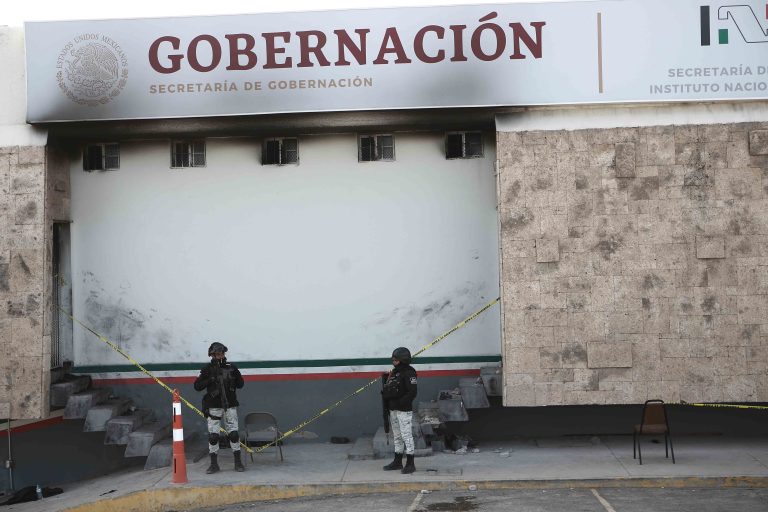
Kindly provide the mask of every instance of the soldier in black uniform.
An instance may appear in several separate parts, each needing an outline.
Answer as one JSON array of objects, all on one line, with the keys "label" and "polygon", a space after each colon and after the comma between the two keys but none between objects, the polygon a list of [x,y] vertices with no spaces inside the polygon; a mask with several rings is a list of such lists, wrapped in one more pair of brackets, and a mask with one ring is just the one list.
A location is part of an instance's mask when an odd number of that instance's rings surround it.
[{"label": "soldier in black uniform", "polygon": [[[413,402],[417,394],[417,375],[415,369],[410,365],[411,359],[410,351],[404,347],[394,349],[392,356],[393,368],[388,375],[382,390],[382,395],[390,412],[390,422],[393,434],[395,449],[394,460],[382,469],[387,470],[395,470],[400,469],[402,474],[409,474],[415,472],[414,459],[414,444],[412,428]],[[402,464],[403,454],[406,454],[406,466]]]},{"label": "soldier in black uniform", "polygon": [[200,370],[200,374],[194,383],[195,390],[199,391],[206,390],[203,400],[203,410],[206,416],[209,435],[209,451],[211,462],[206,472],[210,474],[220,470],[217,460],[220,437],[220,427],[222,423],[234,455],[235,467],[237,472],[245,471],[242,463],[239,440],[236,389],[241,389],[244,385],[243,377],[235,365],[227,362],[225,355],[228,349],[223,343],[215,342],[209,346],[208,354],[211,358],[211,362]]}]

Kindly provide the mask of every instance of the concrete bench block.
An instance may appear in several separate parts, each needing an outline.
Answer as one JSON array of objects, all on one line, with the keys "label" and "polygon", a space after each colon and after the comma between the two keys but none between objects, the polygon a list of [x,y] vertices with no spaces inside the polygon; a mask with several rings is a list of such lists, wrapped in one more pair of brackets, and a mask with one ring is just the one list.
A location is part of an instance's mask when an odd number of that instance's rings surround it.
[{"label": "concrete bench block", "polygon": [[440,419],[445,422],[452,421],[468,421],[469,418],[467,413],[459,391],[445,390],[444,391],[440,391],[438,400],[439,414]]},{"label": "concrete bench block", "polygon": [[431,415],[436,416],[439,409],[437,402],[433,400],[428,402],[419,402],[416,409],[420,415]]},{"label": "concrete bench block", "polygon": [[434,427],[435,425],[431,423],[420,423],[419,426],[423,435],[426,436],[430,436],[435,435]]},{"label": "concrete bench block", "polygon": [[86,417],[89,409],[109,399],[112,390],[108,388],[97,388],[71,395],[67,401],[63,417],[65,419],[81,419]]},{"label": "concrete bench block", "polygon": [[90,377],[78,377],[73,379],[61,381],[51,385],[50,388],[50,407],[64,407],[67,405],[69,397],[77,393],[79,393],[87,389],[90,384]]},{"label": "concrete bench block", "polygon": [[167,438],[160,441],[152,446],[149,454],[145,463],[144,469],[147,470],[162,468],[171,466],[173,453],[172,450],[173,446],[173,442],[171,438]]},{"label": "concrete bench block", "polygon": [[502,368],[498,366],[492,367],[484,367],[480,369],[480,376],[485,387],[487,396],[502,396]]},{"label": "concrete bench block", "polygon": [[[394,442],[392,433],[385,433],[383,427],[380,426],[373,438],[373,453],[375,459],[379,459],[392,457],[394,453]],[[426,442],[423,436],[416,437],[414,434],[414,455],[417,457],[427,456],[432,454],[432,449],[427,447]]]},{"label": "concrete bench block", "polygon": [[421,426],[428,424],[432,425],[433,428],[441,424],[439,412],[439,406],[436,400],[429,402],[419,402],[417,409],[414,412],[414,421],[417,421]]},{"label": "concrete bench block", "polygon": [[[173,457],[173,441],[171,437],[162,439],[152,446],[144,466],[144,470],[156,469],[171,466]],[[204,450],[204,456],[207,457],[208,451],[207,433],[204,437],[198,432],[188,432],[185,436],[185,448],[187,455]]]},{"label": "concrete bench block", "polygon": [[459,388],[460,390],[462,401],[466,409],[488,408],[490,405],[483,385],[480,379],[461,379]]},{"label": "concrete bench block", "polygon": [[445,441],[442,439],[434,439],[431,443],[431,448],[433,452],[440,453],[447,449],[446,448]]},{"label": "concrete bench block", "polygon": [[147,410],[136,410],[133,414],[124,416],[119,416],[112,419],[107,422],[105,439],[104,444],[109,445],[113,444],[120,445],[127,445],[130,433],[136,430],[149,421],[151,412]]},{"label": "concrete bench block", "polygon": [[171,425],[167,423],[155,422],[146,424],[129,434],[125,453],[124,457],[144,456],[148,456],[153,445],[165,438],[171,437]]},{"label": "concrete bench block", "polygon": [[101,404],[93,406],[88,410],[83,430],[85,432],[105,431],[107,422],[112,419],[125,413],[133,404],[132,400],[124,398],[110,399]]}]

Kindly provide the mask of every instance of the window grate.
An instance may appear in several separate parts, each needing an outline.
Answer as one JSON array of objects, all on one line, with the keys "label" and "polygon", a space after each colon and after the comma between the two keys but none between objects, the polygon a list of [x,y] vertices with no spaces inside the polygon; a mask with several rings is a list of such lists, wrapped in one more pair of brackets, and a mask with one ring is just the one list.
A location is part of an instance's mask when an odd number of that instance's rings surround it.
[{"label": "window grate", "polygon": [[262,147],[262,165],[275,165],[298,164],[299,160],[298,138],[276,138],[265,140]]},{"label": "window grate", "polygon": [[359,161],[373,161],[375,158],[375,138],[371,136],[364,136],[359,138]]},{"label": "window grate", "polygon": [[464,149],[465,147],[464,155],[466,158],[481,157],[483,156],[483,152],[482,137],[481,133],[477,132],[473,132],[464,134],[465,140]]},{"label": "window grate", "polygon": [[393,135],[364,135],[359,137],[359,161],[363,162],[374,161],[394,161],[395,157],[394,139]]},{"label": "window grate", "polygon": [[175,141],[171,143],[171,168],[206,167],[206,149],[204,141]]},{"label": "window grate", "polygon": [[50,326],[51,330],[50,347],[51,368],[58,368],[63,366],[67,360],[71,361],[73,354],[72,346],[73,326],[70,317],[72,313],[72,306],[70,234],[69,223],[65,222],[53,222],[52,229],[51,252],[51,317]]},{"label": "window grate", "polygon": [[90,144],[86,146],[83,152],[83,170],[87,171],[104,170],[117,170],[120,166],[119,143],[99,143],[97,144]]},{"label": "window grate", "polygon": [[481,132],[457,132],[446,134],[445,143],[446,159],[475,158],[483,157],[483,144]]}]

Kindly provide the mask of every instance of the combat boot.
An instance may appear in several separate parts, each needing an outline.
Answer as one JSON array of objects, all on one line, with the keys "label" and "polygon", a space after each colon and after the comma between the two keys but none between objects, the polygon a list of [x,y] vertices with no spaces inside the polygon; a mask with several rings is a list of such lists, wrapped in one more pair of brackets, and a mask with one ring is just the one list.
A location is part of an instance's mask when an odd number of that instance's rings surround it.
[{"label": "combat boot", "polygon": [[402,462],[403,454],[395,453],[393,461],[389,464],[382,468],[386,471],[401,469],[403,468]]},{"label": "combat boot", "polygon": [[402,469],[401,473],[403,474],[407,474],[414,473],[415,471],[414,459],[414,455],[410,454],[406,456],[406,464],[404,468]]},{"label": "combat boot", "polygon": [[242,451],[238,450],[233,452],[234,454],[234,466],[236,471],[239,472],[243,472],[245,469],[242,463],[241,456],[241,452]]},{"label": "combat boot", "polygon": [[206,471],[207,474],[212,474],[217,472],[221,469],[220,468],[217,461],[217,454],[215,453],[211,453],[210,456],[211,463],[210,464]]}]

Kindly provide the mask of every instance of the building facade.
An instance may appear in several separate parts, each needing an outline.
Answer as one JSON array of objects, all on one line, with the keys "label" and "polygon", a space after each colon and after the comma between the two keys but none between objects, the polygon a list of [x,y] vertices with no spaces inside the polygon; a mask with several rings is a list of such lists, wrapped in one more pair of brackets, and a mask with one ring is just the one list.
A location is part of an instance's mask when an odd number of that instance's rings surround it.
[{"label": "building facade", "polygon": [[[188,394],[209,342],[223,340],[253,386],[245,407],[280,411],[287,422],[298,421],[384,370],[394,346],[418,349],[497,297],[499,303],[417,359],[424,399],[484,366],[503,364],[504,406],[535,406],[639,403],[649,398],[695,401],[768,401],[768,259],[768,72],[765,3],[754,1],[738,6],[629,1],[410,9],[378,10],[373,23],[359,11],[229,17],[34,23],[1,32],[0,49],[4,89],[0,147],[2,238],[0,248],[0,327],[4,349],[0,418],[46,418],[51,369],[71,360],[74,371],[159,409],[167,400],[146,375],[88,330],[85,325]],[[323,428],[350,433],[369,431],[377,420],[375,399],[341,412]]]}]

